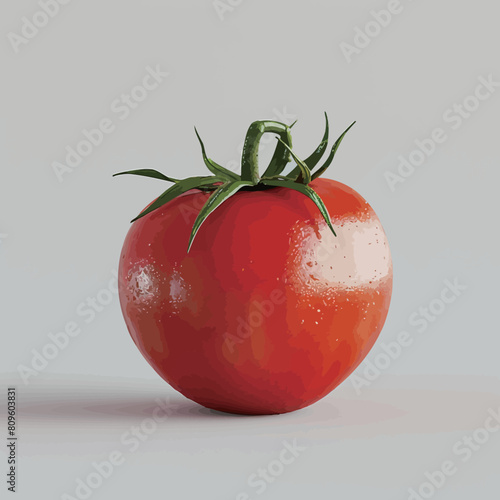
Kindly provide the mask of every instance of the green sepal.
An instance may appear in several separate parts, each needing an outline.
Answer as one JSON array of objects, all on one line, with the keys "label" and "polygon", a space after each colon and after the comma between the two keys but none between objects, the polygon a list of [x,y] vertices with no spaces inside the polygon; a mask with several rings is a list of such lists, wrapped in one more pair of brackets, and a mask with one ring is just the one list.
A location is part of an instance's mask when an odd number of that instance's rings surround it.
[{"label": "green sepal", "polygon": [[294,153],[291,148],[278,138],[278,142],[279,141],[286,147],[293,158],[297,164],[297,168],[299,169],[300,173],[295,181],[304,184],[309,184],[311,181],[311,172],[308,166],[301,160]]},{"label": "green sepal", "polygon": [[226,181],[223,178],[214,176],[209,176],[207,177],[193,177],[184,179],[179,181],[159,196],[154,202],[130,222],[134,222],[167,203],[178,196],[190,190],[198,188],[212,186],[214,190],[218,188],[214,183]]},{"label": "green sepal", "polygon": [[113,177],[128,174],[142,176],[154,178],[166,181],[176,183],[180,181],[171,177],[166,176],[160,172],[156,170],[152,169],[137,169],[139,170],[134,170],[121,172],[113,174]]},{"label": "green sepal", "polygon": [[293,189],[303,194],[309,198],[315,203],[329,228],[331,229],[332,233],[336,236],[335,230],[334,229],[327,209],[320,197],[313,189],[306,185],[290,180],[285,181],[281,180],[274,181],[272,180],[263,180],[262,184],[269,186],[278,187],[283,187]]},{"label": "green sepal", "polygon": [[316,171],[312,175],[312,180],[313,180],[320,176],[325,172],[332,162],[336,152],[347,132],[353,127],[356,122],[354,121],[341,135],[334,144],[330,153],[330,154],[324,164]]},{"label": "green sepal", "polygon": [[[292,150],[292,142],[290,130],[296,122],[289,126],[283,123],[274,121],[258,121],[251,124],[246,136],[242,155],[241,176],[223,167],[207,157],[204,145],[196,129],[195,133],[200,143],[203,159],[207,167],[215,176],[193,177],[181,180],[169,177],[153,169],[140,169],[116,173],[114,176],[129,174],[150,177],[174,183],[171,187],[164,192],[149,206],[131,221],[134,222],[186,192],[195,189],[205,192],[213,191],[198,215],[191,232],[188,245],[188,253],[200,227],[213,211],[242,188],[247,187],[256,189],[280,187],[293,189],[305,195],[315,203],[332,233],[336,236],[328,211],[320,197],[308,184],[325,172],[332,162],[339,146],[346,134],[356,122],[352,123],[335,142],[325,163],[314,172],[313,170],[324,155],[328,144],[329,128],[328,116],[325,112],[325,131],[321,142],[311,155],[305,160],[300,160]],[[264,133],[274,133],[279,136],[275,151],[269,165],[262,176],[259,175],[258,156],[260,139]],[[298,164],[288,175],[282,174],[291,157]]]},{"label": "green sepal", "polygon": [[200,144],[202,152],[203,159],[207,167],[214,175],[222,177],[227,180],[239,180],[240,178],[237,174],[221,166],[211,159],[207,157],[204,144],[199,135],[197,131],[196,127],[194,127],[195,132]]},{"label": "green sepal", "polygon": [[[327,147],[329,134],[329,123],[327,114],[325,111],[325,131],[321,142],[315,150],[308,158],[303,161],[308,166],[310,170],[313,170],[322,157]],[[300,168],[296,167],[286,176],[291,179],[296,179],[300,174]]]},{"label": "green sepal", "polygon": [[[290,160],[290,157],[284,145],[278,142],[274,153],[269,164],[262,177],[273,177],[279,175],[285,168],[287,164]],[[283,142],[285,137],[289,143],[289,146],[291,146],[291,136],[288,131],[286,134],[281,134],[281,138]],[[288,128],[290,129],[296,124],[297,120],[295,120]]]},{"label": "green sepal", "polygon": [[266,177],[262,177],[261,179],[261,183],[259,184],[262,184],[262,181],[273,180],[292,180],[285,175],[274,175],[276,176]]},{"label": "green sepal", "polygon": [[202,224],[214,210],[238,191],[245,186],[253,186],[254,184],[250,181],[240,181],[242,180],[224,184],[220,186],[214,191],[200,211],[194,223],[190,237],[187,251],[189,252],[195,237]]},{"label": "green sepal", "polygon": [[262,177],[271,177],[280,174],[284,169],[287,163],[290,161],[288,156],[285,160],[286,153],[286,149],[281,142],[278,142],[277,146],[269,164],[264,173]]}]

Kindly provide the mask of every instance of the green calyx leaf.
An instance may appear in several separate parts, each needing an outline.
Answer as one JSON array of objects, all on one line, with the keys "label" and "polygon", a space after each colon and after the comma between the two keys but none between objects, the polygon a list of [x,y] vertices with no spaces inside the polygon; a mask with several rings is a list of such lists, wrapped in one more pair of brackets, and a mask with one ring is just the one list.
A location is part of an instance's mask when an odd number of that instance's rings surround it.
[{"label": "green calyx leaf", "polygon": [[207,157],[204,145],[200,137],[195,126],[194,130],[199,141],[201,147],[203,159],[207,167],[214,175],[222,177],[228,180],[238,180],[239,176],[233,172],[221,166],[212,160]]},{"label": "green calyx leaf", "polygon": [[225,181],[221,178],[215,177],[193,177],[184,179],[179,181],[163,193],[150,205],[130,222],[133,222],[141,218],[189,190],[210,186],[216,189],[217,187],[215,183]]},{"label": "green calyx leaf", "polygon": [[330,153],[330,154],[325,162],[317,171],[312,174],[312,178],[313,180],[320,176],[325,172],[332,162],[339,146],[345,136],[349,130],[353,127],[356,122],[354,121],[341,135],[334,144]]},{"label": "green calyx leaf", "polygon": [[[308,167],[311,171],[315,167],[322,157],[327,147],[329,134],[329,126],[328,117],[325,111],[325,131],[321,142],[315,150],[304,162]],[[297,178],[301,174],[301,170],[298,165],[288,176],[290,178]]]},{"label": "green calyx leaf", "polygon": [[133,170],[121,172],[114,174],[113,173],[113,177],[121,175],[129,174],[133,175],[144,176],[158,179],[166,181],[176,183],[180,180],[168,177],[154,169],[140,169],[138,170]]},{"label": "green calyx leaf", "polygon": [[315,203],[328,226],[331,230],[334,235],[336,236],[328,211],[325,206],[323,202],[317,193],[310,187],[306,185],[290,180],[283,181],[279,180],[264,180],[263,184],[274,187],[284,187],[292,189],[297,191],[303,194],[309,198]]},{"label": "green calyx leaf", "polygon": [[241,180],[224,184],[220,186],[214,191],[200,211],[194,223],[190,237],[188,247],[188,253],[199,229],[208,216],[219,206],[242,188],[246,186],[254,186],[250,181],[241,181]]},{"label": "green calyx leaf", "polygon": [[[281,187],[292,189],[305,195],[314,202],[331,231],[336,236],[328,211],[320,197],[308,183],[323,174],[331,164],[342,140],[355,122],[345,130],[333,145],[329,155],[321,167],[314,169],[325,153],[328,144],[329,130],[328,116],[325,112],[325,130],[321,142],[307,159],[301,160],[292,149],[291,129],[296,122],[291,125],[279,122],[267,120],[253,122],[248,129],[244,144],[241,163],[241,176],[223,167],[208,157],[203,143],[195,127],[195,132],[201,147],[203,161],[213,175],[191,177],[179,180],[165,175],[153,169],[141,169],[122,172],[113,175],[117,176],[127,174],[154,178],[173,183],[171,187],[165,191],[152,203],[131,221],[136,221],[164,205],[175,198],[191,190],[198,190],[204,192],[212,192],[195,220],[187,246],[187,252],[191,249],[194,239],[203,223],[213,211],[243,188],[254,189]],[[259,147],[262,136],[267,133],[278,134],[278,140],[274,153],[269,164],[261,177],[259,170]],[[287,165],[293,159],[296,165],[289,174],[282,174]]]},{"label": "green calyx leaf", "polygon": [[299,182],[303,184],[309,184],[311,181],[311,172],[309,168],[303,161],[298,158],[289,146],[282,142],[280,138],[279,141],[283,143],[284,147],[288,149],[291,155],[297,164],[297,168],[299,169],[300,173],[295,182]]}]

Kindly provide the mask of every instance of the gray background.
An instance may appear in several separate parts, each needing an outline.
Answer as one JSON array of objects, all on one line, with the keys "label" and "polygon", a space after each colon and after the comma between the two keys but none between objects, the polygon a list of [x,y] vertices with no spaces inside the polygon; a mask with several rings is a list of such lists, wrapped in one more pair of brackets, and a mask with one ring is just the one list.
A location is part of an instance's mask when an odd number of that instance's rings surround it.
[{"label": "gray background", "polygon": [[[453,452],[454,443],[482,426],[491,407],[498,410],[500,395],[498,352],[498,233],[497,208],[500,92],[498,88],[455,130],[442,118],[449,108],[473,94],[480,76],[500,82],[498,5],[490,1],[401,1],[403,10],[348,63],[339,44],[353,43],[356,27],[363,28],[388,2],[308,1],[238,1],[220,17],[211,1],[71,1],[16,53],[8,37],[41,9],[35,1],[4,2],[0,8],[2,75],[0,82],[0,265],[1,271],[2,385],[17,387],[19,448],[18,498],[60,498],[65,493],[74,495],[76,479],[88,476],[93,462],[105,460],[113,450],[123,451],[127,460],[92,493],[92,498],[178,498],[234,499],[244,492],[254,499],[350,498],[403,499],[445,460],[454,460],[459,469],[434,496],[441,499],[499,498],[498,458],[500,435],[494,435],[464,464]],[[355,188],[372,204],[384,224],[392,249],[395,274],[393,302],[381,339],[367,358],[372,360],[404,329],[414,337],[414,343],[358,395],[349,380],[322,401],[303,411],[280,417],[230,417],[205,410],[181,397],[160,380],[136,350],[126,331],[116,296],[88,325],[77,311],[79,304],[99,293],[110,281],[131,218],[164,188],[160,181],[137,178],[111,179],[114,172],[136,168],[155,168],[176,177],[203,173],[204,167],[192,126],[197,125],[212,158],[230,167],[239,159],[239,149],[250,121],[258,119],[300,119],[294,129],[295,151],[304,158],[317,143],[323,131],[323,110],[329,113],[334,136],[356,119],[328,175]],[[76,321],[83,330],[41,373],[24,384],[18,373],[19,364],[30,366],[33,348],[40,350],[69,321]],[[53,162],[63,162],[67,145],[73,147],[106,116],[117,126],[61,183],[54,173]],[[447,141],[392,192],[383,173],[397,170],[399,154],[407,157],[438,126],[447,132]],[[123,121],[110,109],[111,102],[140,83],[148,67],[158,65],[170,75]],[[261,495],[247,485],[248,476],[278,457],[284,442],[294,440],[305,449]],[[439,298],[445,279],[456,280],[468,288],[421,334],[408,321],[413,312]],[[170,396],[171,414],[133,453],[121,444],[120,436],[149,417],[159,396]]]}]

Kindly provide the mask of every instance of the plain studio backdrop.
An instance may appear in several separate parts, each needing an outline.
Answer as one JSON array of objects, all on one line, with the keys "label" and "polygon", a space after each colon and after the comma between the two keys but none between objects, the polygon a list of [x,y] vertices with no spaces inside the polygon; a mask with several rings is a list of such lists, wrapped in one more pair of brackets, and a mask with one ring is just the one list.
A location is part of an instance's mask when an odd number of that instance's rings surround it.
[{"label": "plain studio backdrop", "polygon": [[[17,390],[17,498],[138,498],[215,499],[392,498],[497,499],[499,435],[483,426],[500,405],[498,314],[498,219],[500,82],[498,4],[490,1],[291,1],[209,0],[167,1],[27,0],[1,3],[0,14],[2,73],[0,80],[0,218],[2,415],[6,416],[8,386]],[[329,113],[332,136],[337,137],[354,119],[358,122],[345,139],[327,176],[348,184],[362,194],[376,210],[387,232],[394,260],[394,294],[387,322],[376,346],[355,374],[325,399],[310,408],[280,417],[232,417],[205,410],[177,394],[155,374],[134,346],[125,327],[112,280],[129,221],[165,187],[161,181],[136,177],[111,178],[115,171],[152,167],[177,178],[201,174],[206,171],[192,126],[196,125],[212,158],[235,171],[248,125],[256,119],[298,120],[293,130],[295,151],[306,157],[322,136],[325,110]],[[48,352],[47,342],[74,321],[81,330],[61,352]],[[413,341],[392,360],[381,355],[405,330]],[[168,398],[168,417],[154,427],[149,420],[159,398]],[[52,360],[38,360],[38,370],[23,381],[20,372],[45,348]],[[122,455],[110,472],[102,465],[114,451]],[[7,472],[7,448],[2,446],[0,470]],[[442,302],[441,293],[447,286],[454,301]],[[288,452],[287,464],[279,461],[286,446],[298,448]],[[143,428],[141,437],[132,438],[135,428]],[[2,480],[2,499],[10,493]],[[5,416],[1,432],[8,436]],[[268,158],[272,144],[261,153]]]}]

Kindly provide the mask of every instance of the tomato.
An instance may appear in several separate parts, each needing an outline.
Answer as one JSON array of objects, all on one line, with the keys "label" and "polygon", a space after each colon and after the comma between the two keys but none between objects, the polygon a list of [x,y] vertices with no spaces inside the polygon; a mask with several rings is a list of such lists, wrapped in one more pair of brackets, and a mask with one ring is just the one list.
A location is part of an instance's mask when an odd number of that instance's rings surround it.
[{"label": "tomato", "polygon": [[358,366],[376,341],[387,315],[392,291],[392,265],[389,246],[380,221],[368,203],[350,187],[332,180],[317,178],[307,184],[321,199],[330,219],[325,219],[315,202],[297,190],[281,186],[242,187],[208,216],[197,232],[188,253],[187,249],[193,223],[213,193],[192,188],[134,221],[125,239],[119,265],[119,290],[121,307],[130,335],[142,354],[159,375],[186,397],[208,408],[239,414],[272,414],[290,412],[307,406],[322,398],[336,387]]}]

